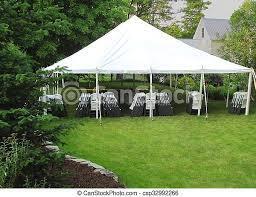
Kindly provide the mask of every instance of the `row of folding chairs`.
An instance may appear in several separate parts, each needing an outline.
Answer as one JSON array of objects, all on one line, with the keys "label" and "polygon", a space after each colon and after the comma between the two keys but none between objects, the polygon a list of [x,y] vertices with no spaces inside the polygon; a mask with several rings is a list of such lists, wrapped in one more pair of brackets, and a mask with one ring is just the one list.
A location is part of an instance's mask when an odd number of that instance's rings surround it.
[{"label": "row of folding chairs", "polygon": [[121,110],[118,104],[118,102],[114,94],[115,93],[109,92],[107,92],[102,94],[102,114],[103,116],[112,117],[117,117],[121,116]]},{"label": "row of folding chairs", "polygon": [[[199,109],[201,110],[201,113],[205,113],[205,103],[203,102],[204,96],[204,95],[197,91],[192,91],[187,93],[186,108],[186,112],[189,114],[193,115],[197,114]],[[201,100],[201,105],[200,102],[200,98]]]},{"label": "row of folding chairs", "polygon": [[[155,116],[166,116],[173,115],[173,109],[171,105],[171,100],[168,94],[166,93],[151,93],[153,94],[147,93],[148,94],[142,93],[136,93],[133,99],[133,101],[130,107],[131,112],[131,116],[142,116],[147,115],[150,113],[150,109],[152,109]],[[151,100],[150,98],[151,95]]]},{"label": "row of folding chairs", "polygon": [[229,113],[236,114],[241,114],[245,112],[247,99],[247,92],[235,92],[232,99],[231,103],[229,105]]},{"label": "row of folding chairs", "polygon": [[[143,116],[148,115],[152,108],[154,116],[168,116],[173,115],[173,108],[171,104],[171,99],[169,95],[165,93],[152,93],[150,98],[150,93],[136,93],[133,99],[133,101],[130,107],[131,112],[131,116]],[[121,116],[121,111],[114,93],[110,92],[100,94],[101,112],[103,116],[116,117]],[[82,93],[79,99],[79,103],[76,109],[77,113],[77,116],[94,116],[97,108],[97,94],[92,94]],[[205,105],[203,101],[204,95],[199,93],[198,91],[192,91],[188,92],[186,109],[187,113],[193,115],[197,114],[198,110],[201,109],[201,113],[205,113]],[[239,114],[244,113],[246,106],[247,92],[236,92],[229,106],[229,112],[235,114]],[[60,104],[64,103],[58,99],[57,99]],[[201,100],[201,106],[200,103],[200,98]]]},{"label": "row of folding chairs", "polygon": [[76,109],[76,115],[79,117],[89,116],[91,111],[90,109],[91,107],[91,95],[87,93],[82,93],[80,96],[78,105]]},{"label": "row of folding chairs", "polygon": [[[88,116],[95,116],[97,108],[97,95],[96,93],[90,94],[86,93],[82,93],[79,99],[79,103],[76,109],[76,112],[77,116],[81,117]],[[118,102],[113,93],[111,92],[107,92],[99,95],[99,101],[101,105],[101,112],[103,116],[105,116],[116,117],[121,115],[121,110],[119,107]]]},{"label": "row of folding chairs", "polygon": [[[203,101],[204,97],[204,95],[196,91],[191,91],[193,92],[189,92],[187,98],[187,105],[186,110],[189,114],[193,115],[197,114],[199,108],[200,110],[201,108],[201,113],[204,113],[206,108],[205,109],[205,105]],[[245,112],[247,99],[247,92],[235,92],[234,94],[231,102],[228,109],[229,113],[236,114],[242,114]],[[202,101],[200,106],[200,95],[201,97]]]}]

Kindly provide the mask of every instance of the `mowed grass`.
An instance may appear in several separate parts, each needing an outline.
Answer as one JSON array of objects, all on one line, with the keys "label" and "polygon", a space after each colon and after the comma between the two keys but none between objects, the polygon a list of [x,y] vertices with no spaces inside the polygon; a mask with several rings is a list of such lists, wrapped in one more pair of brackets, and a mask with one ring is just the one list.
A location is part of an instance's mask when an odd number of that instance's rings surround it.
[{"label": "mowed grass", "polygon": [[69,154],[95,162],[116,173],[127,187],[152,188],[156,187],[167,188],[189,188],[193,187],[200,188],[249,188],[256,187],[256,117],[253,105],[252,113],[249,117],[227,114],[224,102],[214,102],[209,105],[210,112],[208,120],[205,120],[204,116],[199,117],[187,115],[183,108],[179,109],[176,116],[168,117],[156,117],[153,121],[146,117],[133,118],[129,117],[113,118],[103,118],[103,123],[101,127],[99,122],[92,118],[67,118],[59,120],[72,127],[60,138],[65,144],[60,147]]}]

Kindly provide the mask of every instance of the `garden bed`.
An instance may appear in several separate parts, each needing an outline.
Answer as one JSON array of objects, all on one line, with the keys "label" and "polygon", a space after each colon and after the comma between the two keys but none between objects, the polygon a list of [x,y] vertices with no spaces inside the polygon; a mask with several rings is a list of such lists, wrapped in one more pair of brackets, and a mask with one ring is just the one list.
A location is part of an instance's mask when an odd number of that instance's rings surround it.
[{"label": "garden bed", "polygon": [[77,162],[70,160],[65,160],[64,165],[64,170],[68,172],[68,181],[70,185],[75,188],[117,188],[124,187],[123,185],[119,183],[111,177],[109,176],[103,175],[99,172],[95,172],[95,168],[89,166],[85,164],[81,164]]}]

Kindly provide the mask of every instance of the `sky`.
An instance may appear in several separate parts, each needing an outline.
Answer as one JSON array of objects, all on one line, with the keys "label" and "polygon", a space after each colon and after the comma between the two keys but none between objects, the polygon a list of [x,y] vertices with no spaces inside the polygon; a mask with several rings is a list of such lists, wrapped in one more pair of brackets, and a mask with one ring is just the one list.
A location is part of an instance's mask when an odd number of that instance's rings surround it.
[{"label": "sky", "polygon": [[212,4],[209,7],[205,12],[205,17],[208,18],[214,18],[229,19],[235,10],[236,10],[241,6],[244,1],[245,0],[211,0]]},{"label": "sky", "polygon": [[[210,6],[208,8],[204,13],[206,18],[212,18],[225,19],[229,19],[233,12],[241,6],[241,4],[246,0],[208,0],[212,2]],[[174,2],[173,1],[172,6],[174,10],[178,10],[185,6],[184,0],[178,0],[178,2]],[[182,16],[178,15],[178,19]]]}]

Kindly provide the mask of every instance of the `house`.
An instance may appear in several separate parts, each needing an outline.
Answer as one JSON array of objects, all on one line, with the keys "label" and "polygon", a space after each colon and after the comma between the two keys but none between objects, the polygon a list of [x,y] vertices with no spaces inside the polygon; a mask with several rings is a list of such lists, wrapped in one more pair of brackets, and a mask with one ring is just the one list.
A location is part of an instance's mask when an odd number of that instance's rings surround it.
[{"label": "house", "polygon": [[[210,1],[211,3],[208,8],[204,12],[205,17],[201,19],[199,23],[196,31],[194,35],[193,39],[179,39],[187,44],[191,46],[199,49],[216,56],[220,56],[219,51],[222,44],[222,41],[227,34],[231,31],[231,28],[229,20],[231,16],[234,12],[236,10],[242,5],[245,0],[227,0],[223,1],[219,0],[204,0],[206,1]],[[182,19],[183,14],[181,11],[186,5],[186,0],[170,0],[171,5],[174,10],[174,20],[178,21]]]},{"label": "house", "polygon": [[[211,3],[208,8],[204,11],[204,14],[206,18],[226,19],[229,19],[235,10],[236,10],[242,5],[245,0],[205,0],[203,1],[208,1]],[[173,17],[175,21],[177,21],[181,20],[182,16],[183,16],[182,11],[186,6],[186,0],[169,0],[173,10]]]},{"label": "house", "polygon": [[189,45],[193,47],[197,48],[206,52],[214,55],[219,56],[219,50],[222,44],[222,41],[225,37],[231,30],[230,20],[226,19],[221,19],[205,18],[203,17],[200,21],[197,28],[195,33],[193,39],[180,39],[180,40]]}]

